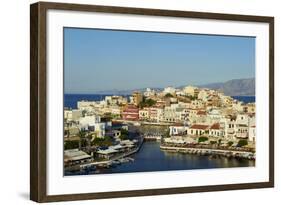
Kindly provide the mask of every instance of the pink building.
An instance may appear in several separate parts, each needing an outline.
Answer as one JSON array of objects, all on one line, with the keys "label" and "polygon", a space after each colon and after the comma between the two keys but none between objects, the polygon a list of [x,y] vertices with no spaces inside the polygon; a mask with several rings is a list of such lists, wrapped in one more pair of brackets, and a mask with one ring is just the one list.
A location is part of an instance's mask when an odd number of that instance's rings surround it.
[{"label": "pink building", "polygon": [[122,114],[122,118],[123,120],[127,120],[134,121],[139,120],[139,108],[133,105],[129,105],[123,110]]}]

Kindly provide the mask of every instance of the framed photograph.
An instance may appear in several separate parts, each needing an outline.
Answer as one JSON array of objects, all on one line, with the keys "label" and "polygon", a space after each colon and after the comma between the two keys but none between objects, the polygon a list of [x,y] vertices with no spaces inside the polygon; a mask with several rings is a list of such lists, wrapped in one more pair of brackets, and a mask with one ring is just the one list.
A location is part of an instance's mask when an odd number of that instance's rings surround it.
[{"label": "framed photograph", "polygon": [[92,199],[214,191],[274,187],[274,17],[210,13],[89,5],[40,2],[31,5],[30,22],[30,61],[31,65],[30,108],[31,129],[30,142],[30,199],[39,202]]}]

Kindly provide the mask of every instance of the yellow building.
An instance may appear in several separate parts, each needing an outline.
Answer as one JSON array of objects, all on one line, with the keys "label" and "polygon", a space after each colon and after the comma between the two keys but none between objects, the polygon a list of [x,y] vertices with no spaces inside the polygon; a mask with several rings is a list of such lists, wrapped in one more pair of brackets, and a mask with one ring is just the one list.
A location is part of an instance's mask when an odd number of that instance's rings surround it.
[{"label": "yellow building", "polygon": [[143,101],[143,97],[142,93],[135,91],[137,92],[134,92],[132,96],[133,98],[133,104],[137,106]]}]

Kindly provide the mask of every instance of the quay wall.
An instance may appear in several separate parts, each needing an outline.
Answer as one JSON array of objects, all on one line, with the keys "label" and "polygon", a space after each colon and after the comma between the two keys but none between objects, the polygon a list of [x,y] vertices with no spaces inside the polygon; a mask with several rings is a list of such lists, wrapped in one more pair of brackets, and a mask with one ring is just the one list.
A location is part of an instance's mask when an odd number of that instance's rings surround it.
[{"label": "quay wall", "polygon": [[218,155],[228,157],[232,157],[243,158],[248,159],[255,160],[255,154],[251,152],[235,150],[225,150],[219,149],[201,148],[197,148],[191,147],[193,148],[187,147],[176,147],[170,146],[160,145],[160,149],[164,150],[171,151],[186,153],[190,154],[209,155]]}]

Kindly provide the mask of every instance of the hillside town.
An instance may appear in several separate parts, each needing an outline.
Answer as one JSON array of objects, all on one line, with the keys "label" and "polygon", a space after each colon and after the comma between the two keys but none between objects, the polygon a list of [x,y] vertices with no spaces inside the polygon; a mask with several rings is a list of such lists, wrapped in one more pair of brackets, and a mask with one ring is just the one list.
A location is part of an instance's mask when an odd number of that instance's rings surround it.
[{"label": "hillside town", "polygon": [[[112,95],[104,96],[103,100],[91,101],[82,100],[77,102],[77,109],[68,108],[64,108],[64,158],[65,168],[77,165],[86,167],[90,165],[95,166],[107,166],[124,161],[135,160],[129,156],[137,152],[145,140],[154,139],[160,141],[159,149],[170,151],[181,151],[188,154],[203,154],[222,153],[226,156],[232,156],[245,157],[251,159],[255,159],[256,126],[255,111],[255,103],[244,103],[224,94],[221,91],[204,88],[200,88],[192,86],[187,86],[180,89],[172,87],[166,87],[160,91],[148,88],[144,91],[135,91],[129,96],[122,96]],[[159,132],[151,131],[141,132],[143,126],[162,126],[164,131]]]}]

